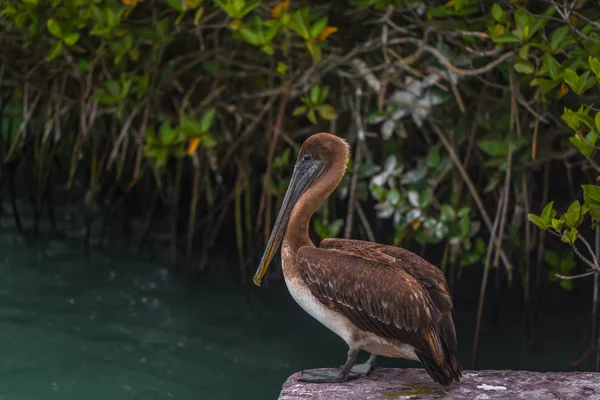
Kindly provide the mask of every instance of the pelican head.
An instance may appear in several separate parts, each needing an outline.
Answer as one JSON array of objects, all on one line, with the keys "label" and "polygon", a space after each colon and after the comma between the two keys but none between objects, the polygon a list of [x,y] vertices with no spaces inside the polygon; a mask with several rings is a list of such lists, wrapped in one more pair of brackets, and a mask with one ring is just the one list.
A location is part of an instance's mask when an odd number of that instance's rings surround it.
[{"label": "pelican head", "polygon": [[[334,135],[327,133],[317,133],[306,139],[301,148],[290,182],[261,261],[252,281],[259,287],[274,255],[279,248],[287,230],[289,220],[295,206],[305,201],[315,202],[313,210],[337,187],[345,172],[350,152],[350,147],[346,141]],[[315,192],[316,196],[306,196],[310,188],[319,189]]]}]

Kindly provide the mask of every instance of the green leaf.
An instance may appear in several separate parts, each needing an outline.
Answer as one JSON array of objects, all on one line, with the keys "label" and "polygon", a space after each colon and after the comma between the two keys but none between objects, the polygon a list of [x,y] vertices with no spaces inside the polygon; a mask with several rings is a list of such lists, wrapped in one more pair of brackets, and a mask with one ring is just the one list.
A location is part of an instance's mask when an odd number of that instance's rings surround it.
[{"label": "green leaf", "polygon": [[233,0],[232,4],[234,12],[235,11],[239,15],[244,8],[246,4],[245,0]]},{"label": "green leaf", "polygon": [[376,185],[372,185],[370,188],[371,195],[377,200],[379,201],[383,201],[385,199],[387,192],[386,188],[382,186]]},{"label": "green leaf", "polygon": [[193,18],[194,25],[198,25],[200,20],[204,13],[204,7],[198,7],[194,15],[194,20]]},{"label": "green leaf", "polygon": [[497,43],[504,44],[513,43],[517,43],[521,42],[521,39],[512,33],[505,33],[501,35],[496,37],[493,37],[493,41]]},{"label": "green leaf", "polygon": [[204,148],[211,148],[216,146],[217,144],[217,142],[213,135],[209,134],[211,133],[206,133],[203,137],[201,144]]},{"label": "green leaf", "polygon": [[541,229],[544,230],[548,229],[548,227],[540,217],[534,214],[530,213],[527,215],[529,221],[533,223]]},{"label": "green leaf", "polygon": [[597,113],[595,117],[595,124],[598,131],[600,132],[600,112],[597,112]]},{"label": "green leaf", "polygon": [[166,163],[168,159],[169,155],[169,152],[167,148],[158,148],[160,149],[156,149],[156,151],[154,155],[155,157],[157,167],[159,168],[163,167]]},{"label": "green leaf", "polygon": [[529,50],[531,46],[528,44],[523,46],[522,46],[518,53],[520,58],[526,60],[528,59],[529,55]]},{"label": "green leaf", "polygon": [[180,0],[167,0],[167,2],[172,8],[181,13],[185,11],[187,7],[186,6],[184,2]]},{"label": "green leaf", "polygon": [[240,18],[246,15],[254,9],[261,5],[261,0],[252,0],[252,1],[246,4],[242,9],[240,13]]},{"label": "green leaf", "polygon": [[274,53],[274,49],[272,45],[271,44],[267,44],[263,46],[262,45],[261,49],[265,54],[270,55],[272,56]]},{"label": "green leaf", "polygon": [[337,219],[331,222],[330,222],[327,228],[328,233],[329,237],[334,237],[338,235],[343,225],[343,219]]},{"label": "green leaf", "polygon": [[589,204],[589,212],[590,216],[596,219],[599,219],[600,217],[600,205],[596,204]]},{"label": "green leaf", "polygon": [[428,153],[427,157],[426,164],[429,169],[435,169],[439,166],[440,162],[440,155],[439,151],[436,147],[432,147]]},{"label": "green leaf", "polygon": [[288,69],[288,65],[282,62],[278,62],[277,65],[276,69],[279,74],[281,75],[285,75]]},{"label": "green leaf", "polygon": [[580,121],[578,113],[565,107],[561,116],[561,117],[567,124],[571,129],[576,130],[578,129],[580,122]]},{"label": "green leaf", "polygon": [[470,207],[466,206],[460,209],[457,214],[460,218],[461,217],[465,215],[471,215],[469,214],[473,211],[472,210]]},{"label": "green leaf", "polygon": [[334,119],[338,116],[334,107],[328,104],[323,104],[319,106],[316,109],[321,117],[326,120],[332,120]]},{"label": "green leaf", "polygon": [[569,207],[565,215],[565,221],[568,227],[577,227],[577,222],[579,219],[581,208],[581,206],[578,200],[575,200]]},{"label": "green leaf", "polygon": [[594,73],[599,80],[600,78],[600,60],[596,57],[591,57],[591,55],[588,59],[589,64],[591,69]]},{"label": "green leaf", "polygon": [[581,93],[583,93],[596,85],[597,78],[595,76],[591,76],[590,71],[585,71],[580,77],[578,82],[581,88]]},{"label": "green leaf", "polygon": [[589,206],[585,204],[584,203],[581,207],[579,214],[579,218],[576,222],[575,226],[580,226],[583,222],[585,216],[589,211]]},{"label": "green leaf", "polygon": [[558,28],[552,33],[551,40],[551,48],[553,52],[555,52],[559,49],[560,45],[563,41],[570,29],[568,25],[565,25]]},{"label": "green leaf", "polygon": [[173,143],[175,136],[175,132],[174,128],[173,130],[169,121],[164,121],[161,125],[159,130],[159,134],[160,140],[163,145],[169,145]]},{"label": "green leaf", "polygon": [[180,124],[178,128],[184,134],[189,137],[198,137],[203,131],[203,130],[199,121],[192,117],[187,114],[182,114],[180,118]]},{"label": "green leaf", "polygon": [[573,281],[569,279],[561,279],[560,282],[560,286],[569,291],[572,291],[573,289]]},{"label": "green leaf", "polygon": [[211,108],[204,113],[200,121],[200,125],[203,132],[208,132],[211,127],[216,113],[216,109],[215,108]]},{"label": "green leaf", "polygon": [[550,250],[546,250],[545,252],[544,250],[544,258],[547,263],[551,266],[557,269],[561,268],[560,267],[560,259],[559,255],[555,252]]},{"label": "green leaf", "polygon": [[560,270],[565,273],[568,273],[575,267],[577,263],[576,262],[573,258],[573,253],[569,253],[568,252],[569,256],[563,258],[560,263]]},{"label": "green leaf", "polygon": [[319,85],[314,85],[310,90],[310,100],[311,104],[315,105],[319,103],[318,102],[320,95],[320,89]]},{"label": "green leaf", "polygon": [[582,185],[584,199],[585,203],[589,208],[589,214],[594,218],[600,218],[600,186],[591,184]]},{"label": "green leaf", "polygon": [[261,44],[261,40],[257,33],[256,33],[247,26],[246,25],[242,25],[239,30],[240,33],[243,38],[249,43],[255,46],[257,46]]},{"label": "green leaf", "polygon": [[518,28],[522,29],[530,24],[530,16],[524,12],[519,9],[517,9],[514,14],[515,22],[515,23]]},{"label": "green leaf", "polygon": [[579,134],[576,134],[569,138],[569,142],[577,148],[586,158],[590,158],[594,152],[595,148],[592,144],[583,139]]},{"label": "green leaf", "polygon": [[428,17],[431,18],[439,18],[448,16],[450,12],[449,11],[446,7],[442,6],[438,6],[436,7],[432,7],[432,8],[428,10]]},{"label": "green leaf", "polygon": [[62,46],[62,41],[57,41],[51,48],[48,53],[46,57],[46,61],[50,61],[56,58],[61,52],[63,45]]},{"label": "green leaf", "polygon": [[533,78],[530,83],[530,86],[533,87],[538,86],[543,94],[547,94],[555,88],[562,83],[562,80],[558,81],[554,81],[549,79],[537,78]]},{"label": "green leaf", "polygon": [[552,201],[546,205],[543,209],[541,215],[540,213],[540,217],[545,223],[549,223],[552,218],[556,215],[556,211],[553,208],[553,206],[554,202]]},{"label": "green leaf", "polygon": [[387,198],[390,203],[395,207],[400,203],[400,193],[398,189],[394,187],[390,189],[390,190],[387,194]]},{"label": "green leaf", "polygon": [[294,116],[296,116],[304,114],[308,111],[308,107],[306,106],[298,106],[300,107],[295,108],[292,114]]},{"label": "green leaf", "polygon": [[564,243],[574,244],[577,238],[577,233],[578,233],[577,229],[573,227],[571,230],[567,231],[564,232],[561,238],[561,241],[566,242]]},{"label": "green leaf", "polygon": [[569,68],[568,67],[565,71],[564,80],[575,92],[575,88],[577,88],[577,84],[579,77],[576,72]]},{"label": "green leaf", "polygon": [[491,156],[505,156],[508,154],[508,150],[504,142],[499,140],[480,140],[479,145],[480,149],[486,153]]},{"label": "green leaf", "polygon": [[318,45],[311,41],[307,42],[307,48],[312,57],[313,61],[313,64],[317,64],[320,58],[321,54],[321,49]]},{"label": "green leaf", "polygon": [[51,18],[47,21],[47,28],[50,33],[54,36],[58,38],[62,38],[62,30],[59,23],[55,20],[55,19]]},{"label": "green leaf", "polygon": [[155,143],[155,134],[154,129],[150,128],[149,127],[146,131],[145,138],[146,142],[150,145],[151,145]]},{"label": "green leaf", "polygon": [[104,8],[104,12],[106,19],[107,25],[110,29],[114,27],[118,24],[119,20],[119,13],[114,11],[113,9],[106,7],[108,8]]},{"label": "green leaf", "polygon": [[290,23],[290,27],[303,38],[306,40],[310,39],[310,35],[309,30],[307,24],[308,14],[306,9],[301,9],[294,12],[291,17]]},{"label": "green leaf", "polygon": [[563,226],[563,223],[562,219],[560,219],[552,218],[551,224],[553,229],[557,231],[561,231]]},{"label": "green leaf", "polygon": [[279,30],[281,23],[277,20],[266,20],[268,21],[263,21],[262,24],[264,27],[264,38],[266,42],[270,42],[276,35]]},{"label": "green leaf", "polygon": [[[599,133],[597,130],[595,120],[586,113],[583,113],[579,111],[578,110],[577,115],[578,119],[586,125],[594,134],[598,134]],[[595,138],[593,141],[594,145],[595,143]],[[589,108],[587,111],[589,112]]]},{"label": "green leaf", "polygon": [[501,6],[496,3],[494,3],[491,9],[492,15],[494,19],[498,22],[503,23],[506,19],[506,13],[502,8]]},{"label": "green leaf", "polygon": [[328,95],[329,91],[329,87],[327,86],[322,86],[321,89],[318,101],[317,103],[320,104],[322,104],[326,99]]},{"label": "green leaf", "polygon": [[422,209],[424,209],[430,205],[432,201],[433,197],[433,188],[429,186],[427,186],[419,195],[418,206]]},{"label": "green leaf", "polygon": [[526,74],[532,74],[535,72],[535,68],[533,64],[527,60],[521,59],[517,59],[517,60],[514,65],[514,69],[518,72]]},{"label": "green leaf", "polygon": [[467,238],[469,233],[470,233],[471,221],[469,216],[464,214],[459,223],[460,234],[462,238]]},{"label": "green leaf", "polygon": [[64,38],[65,45],[66,43],[68,46],[72,46],[75,44],[76,44],[80,37],[80,34],[76,32],[73,32],[69,34]]},{"label": "green leaf", "polygon": [[322,241],[322,239],[326,238],[327,234],[327,231],[320,218],[314,218],[313,223],[313,228]]},{"label": "green leaf", "polygon": [[530,30],[528,34],[529,37],[531,37],[546,23],[546,19],[544,18],[537,18],[533,24],[532,25]]},{"label": "green leaf", "polygon": [[557,76],[560,66],[558,62],[553,56],[548,53],[545,53],[543,57],[543,64],[552,79],[555,79]]},{"label": "green leaf", "polygon": [[328,20],[327,17],[322,17],[313,24],[310,29],[310,38],[316,38],[323,30],[327,25]]},{"label": "green leaf", "polygon": [[307,118],[314,124],[317,124],[317,120],[316,115],[314,109],[310,109],[307,114]]},{"label": "green leaf", "polygon": [[577,95],[581,95],[587,88],[587,80],[589,76],[589,71],[587,71],[580,76],[576,72],[569,68],[565,70],[564,80],[569,86]]}]

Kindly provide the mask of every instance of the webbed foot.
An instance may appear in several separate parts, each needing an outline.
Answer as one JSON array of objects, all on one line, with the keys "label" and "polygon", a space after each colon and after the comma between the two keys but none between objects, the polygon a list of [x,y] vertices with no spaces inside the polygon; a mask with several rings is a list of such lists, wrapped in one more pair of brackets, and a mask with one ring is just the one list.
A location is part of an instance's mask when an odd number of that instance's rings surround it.
[{"label": "webbed foot", "polygon": [[365,363],[354,365],[354,366],[351,371],[357,373],[367,375],[370,373],[374,370],[375,366],[376,355],[372,354],[371,354],[369,358]]},{"label": "webbed foot", "polygon": [[345,382],[349,380],[358,378],[361,375],[351,375],[350,372],[355,363],[359,350],[360,349],[349,348],[346,362],[340,372],[330,371],[332,370],[316,371],[304,371],[299,379],[300,382],[317,383],[334,383]]},{"label": "webbed foot", "polygon": [[355,365],[352,369],[351,371],[355,373],[366,375],[368,375],[374,368],[375,367],[371,364],[366,362],[364,363]]},{"label": "webbed foot", "polygon": [[346,382],[346,381],[358,378],[360,375],[347,374],[347,377],[341,372],[328,370],[324,371],[309,371],[303,372],[298,381],[310,383],[333,383]]}]

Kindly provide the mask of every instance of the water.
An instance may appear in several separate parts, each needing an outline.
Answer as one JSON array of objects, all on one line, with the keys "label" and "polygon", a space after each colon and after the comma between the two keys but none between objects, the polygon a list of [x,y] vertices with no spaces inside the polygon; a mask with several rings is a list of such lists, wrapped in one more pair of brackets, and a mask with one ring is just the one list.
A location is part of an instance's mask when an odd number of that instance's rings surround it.
[{"label": "water", "polygon": [[[252,310],[248,305],[248,299],[236,285],[215,279],[196,287],[186,300],[179,277],[172,275],[155,256],[111,253],[109,249],[83,254],[79,240],[49,238],[33,243],[27,242],[4,224],[0,236],[0,377],[0,400],[57,399],[115,400],[190,399],[276,399],[283,382],[293,372],[307,368],[341,365],[345,359],[346,347],[338,338],[301,311],[281,286],[261,289],[251,297]],[[579,342],[582,330],[587,326],[587,308],[577,309],[561,300],[541,311],[543,353],[535,354],[522,346],[523,326],[518,304],[502,313],[502,330],[484,323],[481,342],[480,367],[542,370],[569,370],[568,363],[578,357],[582,348]],[[465,364],[469,363],[476,304],[472,297],[457,293],[456,306],[460,356]],[[383,360],[381,366],[418,366],[408,361]],[[214,260],[216,264],[228,261]]]}]

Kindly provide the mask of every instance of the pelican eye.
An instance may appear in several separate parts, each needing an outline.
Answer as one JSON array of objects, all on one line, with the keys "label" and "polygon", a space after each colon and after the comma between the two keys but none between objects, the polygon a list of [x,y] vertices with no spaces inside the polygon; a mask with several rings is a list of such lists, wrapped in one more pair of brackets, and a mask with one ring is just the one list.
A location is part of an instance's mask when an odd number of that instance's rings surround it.
[{"label": "pelican eye", "polygon": [[310,161],[312,159],[312,155],[310,154],[305,154],[302,158],[303,161]]}]

